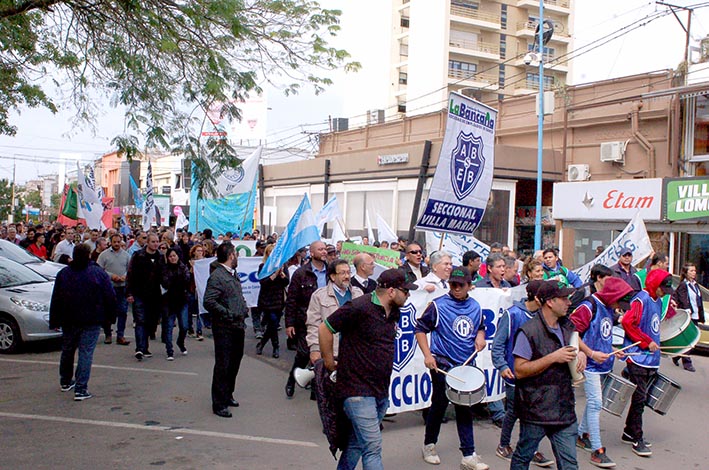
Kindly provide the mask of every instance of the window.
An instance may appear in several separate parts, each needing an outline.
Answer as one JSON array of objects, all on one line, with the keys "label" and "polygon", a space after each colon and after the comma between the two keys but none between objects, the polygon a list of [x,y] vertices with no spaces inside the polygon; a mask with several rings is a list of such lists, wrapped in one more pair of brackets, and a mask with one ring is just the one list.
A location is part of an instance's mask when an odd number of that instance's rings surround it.
[{"label": "window", "polygon": [[398,102],[397,109],[398,112],[401,113],[405,113],[406,111],[406,103],[404,102]]},{"label": "window", "polygon": [[[555,57],[555,48],[551,47],[546,47],[546,45],[543,49],[543,59],[546,63],[547,62],[551,60]],[[534,49],[534,44],[529,44],[528,43],[527,48],[529,52],[538,52],[536,51],[538,50]]]},{"label": "window", "polygon": [[501,29],[506,30],[507,24],[507,5],[505,4],[501,4]]},{"label": "window", "polygon": [[705,95],[695,97],[696,103],[694,121],[694,151],[692,156],[701,155],[709,155],[709,96]]},{"label": "window", "polygon": [[451,5],[472,10],[476,10],[476,12],[479,8],[479,4],[475,2],[463,0],[451,0]]},{"label": "window", "polygon": [[407,72],[399,72],[399,84],[404,85],[408,84],[407,83]]},{"label": "window", "polygon": [[500,59],[505,59],[506,57],[506,35],[504,34],[500,34]]},{"label": "window", "polygon": [[499,67],[498,82],[499,88],[504,88],[505,84],[505,65],[500,63]]},{"label": "window", "polygon": [[400,20],[400,26],[404,28],[409,28],[409,17],[404,17],[402,16]]},{"label": "window", "polygon": [[[539,73],[526,73],[526,88],[537,89],[539,88]],[[544,90],[551,90],[554,82],[554,76],[544,75]]]},{"label": "window", "polygon": [[408,44],[406,44],[402,43],[401,45],[400,43],[400,56],[408,57]]}]

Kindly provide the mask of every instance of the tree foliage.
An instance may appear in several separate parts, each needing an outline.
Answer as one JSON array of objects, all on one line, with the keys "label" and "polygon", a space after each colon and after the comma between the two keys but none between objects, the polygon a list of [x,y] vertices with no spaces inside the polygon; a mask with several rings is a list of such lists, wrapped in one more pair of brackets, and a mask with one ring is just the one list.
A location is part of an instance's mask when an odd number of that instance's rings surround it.
[{"label": "tree foliage", "polygon": [[11,211],[12,203],[12,188],[10,182],[6,179],[0,179],[0,220],[6,220]]},{"label": "tree foliage", "polygon": [[[197,164],[195,179],[205,183],[213,182],[214,176],[204,159],[207,155],[222,168],[236,166],[240,161],[226,142],[214,139],[205,146],[197,136],[207,109],[215,103],[222,103],[222,119],[240,119],[238,102],[252,93],[258,93],[265,80],[280,85],[287,94],[296,93],[304,83],[310,83],[318,92],[331,83],[325,72],[340,67],[355,69],[360,65],[350,61],[347,52],[328,45],[327,40],[339,30],[339,11],[324,9],[314,0],[75,0],[0,0],[0,134],[12,135],[17,131],[11,121],[11,110],[43,106],[55,112],[59,106],[66,104],[75,108],[75,125],[95,125],[101,101],[107,97],[111,105],[125,110],[124,133],[113,140],[116,149],[130,159],[136,157],[140,145],[183,152]],[[61,92],[55,97],[54,88]]]}]

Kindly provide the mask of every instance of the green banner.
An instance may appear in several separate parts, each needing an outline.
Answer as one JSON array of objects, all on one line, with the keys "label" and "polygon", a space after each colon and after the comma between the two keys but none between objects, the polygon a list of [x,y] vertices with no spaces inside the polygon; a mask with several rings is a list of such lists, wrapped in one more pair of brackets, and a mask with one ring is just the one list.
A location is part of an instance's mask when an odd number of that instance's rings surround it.
[{"label": "green banner", "polygon": [[701,218],[709,216],[709,179],[694,178],[690,179],[675,179],[666,181],[666,218],[671,221]]},{"label": "green banner", "polygon": [[340,258],[344,259],[351,263],[352,263],[354,256],[360,253],[367,253],[373,256],[377,264],[390,268],[399,268],[400,253],[394,250],[379,248],[367,245],[361,245],[347,242],[342,244]]}]

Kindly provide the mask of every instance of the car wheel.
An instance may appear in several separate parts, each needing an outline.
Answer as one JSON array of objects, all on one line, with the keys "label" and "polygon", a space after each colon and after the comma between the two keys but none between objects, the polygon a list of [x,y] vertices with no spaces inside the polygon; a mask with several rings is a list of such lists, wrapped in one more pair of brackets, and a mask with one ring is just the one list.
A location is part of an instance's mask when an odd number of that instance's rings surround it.
[{"label": "car wheel", "polygon": [[21,337],[19,328],[17,324],[13,319],[6,317],[0,317],[0,353],[8,354],[16,352],[21,343]]}]

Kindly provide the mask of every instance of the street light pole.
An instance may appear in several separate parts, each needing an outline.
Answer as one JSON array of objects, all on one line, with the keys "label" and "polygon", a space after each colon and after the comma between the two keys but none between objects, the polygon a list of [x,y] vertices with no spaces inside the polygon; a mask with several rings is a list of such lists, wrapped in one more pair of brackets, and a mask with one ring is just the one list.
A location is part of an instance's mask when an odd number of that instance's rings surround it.
[{"label": "street light pole", "polygon": [[541,219],[542,197],[542,181],[543,159],[543,133],[544,111],[544,39],[544,0],[539,0],[539,19],[538,36],[537,40],[538,44],[539,76],[538,113],[538,128],[537,171],[537,183],[535,224],[534,251],[541,250],[542,232]]}]

